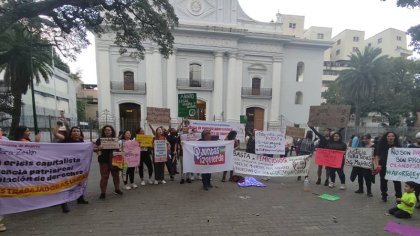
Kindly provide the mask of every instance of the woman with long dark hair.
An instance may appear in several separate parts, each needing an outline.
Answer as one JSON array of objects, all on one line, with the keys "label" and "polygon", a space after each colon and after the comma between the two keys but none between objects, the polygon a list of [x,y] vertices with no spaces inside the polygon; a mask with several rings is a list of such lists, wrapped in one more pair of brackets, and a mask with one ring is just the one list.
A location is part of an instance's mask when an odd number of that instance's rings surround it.
[{"label": "woman with long dark hair", "polygon": [[[372,197],[371,186],[374,181],[374,175],[372,175],[372,169],[367,169],[359,167],[353,167],[352,174],[356,175],[358,179],[358,186],[359,186],[358,190],[354,192],[358,194],[362,194],[364,193],[363,180],[364,179],[366,184],[367,194],[368,197]],[[374,148],[374,145],[371,140],[371,135],[369,134],[365,134],[367,135],[362,136],[362,147],[365,148]]]},{"label": "woman with long dark hair", "polygon": [[[84,136],[82,130],[78,127],[72,127],[67,135],[64,140],[63,143],[77,143],[84,142]],[[84,195],[82,195],[77,199],[77,203],[80,204],[89,204],[87,203],[89,202],[84,199]],[[70,210],[67,203],[63,203],[62,205],[61,203],[62,210],[64,213],[68,213]]]},{"label": "woman with long dark hair", "polygon": [[[335,187],[336,171],[338,175],[341,183],[340,189],[342,190],[346,190],[345,181],[345,175],[343,170],[344,164],[344,154],[343,157],[342,166],[339,168],[329,168],[330,178],[331,182],[330,180],[329,187],[331,188]],[[342,141],[342,137],[340,133],[339,132],[335,132],[332,136],[332,140],[328,143],[327,148],[329,149],[342,151],[346,151],[347,147],[347,145]]]},{"label": "woman with long dark hair", "polygon": [[[234,141],[234,151],[238,149],[239,149],[239,140],[236,139],[237,133],[237,132],[233,130],[229,132],[225,139],[226,140]],[[222,182],[225,182],[226,180],[227,171],[224,171],[223,173]],[[229,181],[232,181],[233,171],[234,170],[231,170],[229,176]]]},{"label": "woman with long dark hair", "polygon": [[113,127],[109,125],[105,125],[102,129],[101,136],[96,142],[96,146],[94,150],[99,153],[98,156],[98,160],[100,167],[100,173],[101,177],[100,184],[101,193],[99,199],[105,200],[106,196],[106,191],[110,173],[113,179],[114,187],[115,188],[114,193],[118,195],[123,195],[123,193],[120,189],[119,182],[120,184],[119,173],[119,169],[112,166],[113,151],[118,151],[118,149],[114,150],[110,149],[103,149],[101,145],[101,138],[116,138],[116,133]]},{"label": "woman with long dark hair", "polygon": [[[378,145],[375,149],[374,157],[378,160],[380,167],[381,165],[380,178],[380,186],[382,198],[382,201],[387,202],[388,193],[388,180],[385,179],[387,162],[388,154],[388,150],[391,148],[396,148],[401,147],[397,134],[393,132],[386,132],[379,141]],[[395,193],[396,198],[401,198],[402,196],[401,181],[393,181],[394,185]]]},{"label": "woman with long dark hair", "polygon": [[[149,184],[153,184],[154,182],[152,178],[153,174],[153,165],[151,157],[150,158],[151,152],[151,148],[146,148],[142,147],[142,145],[140,142],[141,153],[140,157],[141,156],[139,168],[139,175],[141,180],[141,184],[142,186],[146,185],[145,181],[144,180],[144,165],[146,165],[147,166],[149,179],[148,182]],[[136,133],[137,134],[143,135],[145,134],[144,129],[140,128],[139,128]]]},{"label": "woman with long dark hair", "polygon": [[[134,182],[135,167],[128,167],[127,169],[126,176],[123,176],[123,178],[125,177],[124,183],[125,185],[125,189],[128,190],[129,190],[133,188],[138,188],[138,184],[137,186]],[[119,141],[120,145],[120,147],[123,151],[124,145],[124,144],[126,141],[130,141],[132,140],[131,133],[129,130],[125,130],[122,134]],[[128,184],[128,180],[130,180],[131,186]]]},{"label": "woman with long dark hair", "polygon": [[[162,184],[166,184],[166,182],[164,179],[164,172],[165,162],[155,162],[154,160],[155,179],[155,184],[159,184],[159,182]],[[165,140],[166,142],[166,138],[162,127],[158,127],[154,133],[155,135],[155,140]],[[169,147],[168,150],[169,152]]]}]

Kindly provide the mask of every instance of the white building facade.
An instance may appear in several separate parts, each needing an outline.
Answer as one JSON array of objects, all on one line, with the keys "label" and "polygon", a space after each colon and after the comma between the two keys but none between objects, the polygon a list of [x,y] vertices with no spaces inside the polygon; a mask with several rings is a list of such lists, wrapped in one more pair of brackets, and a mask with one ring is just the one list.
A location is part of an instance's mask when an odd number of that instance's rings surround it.
[{"label": "white building facade", "polygon": [[145,42],[146,53],[143,61],[119,54],[118,48],[113,45],[113,35],[104,35],[100,38],[96,38],[96,52],[98,83],[98,109],[101,123],[113,123],[117,130],[133,130],[140,127],[146,127],[146,107],[171,108],[171,124],[176,124],[181,120],[178,116],[178,94],[189,93],[197,93],[198,118],[202,120],[215,121],[239,122],[241,115],[246,115],[252,127],[265,130],[277,130],[284,126],[283,120],[302,125],[307,123],[310,106],[321,104],[321,80],[324,51],[333,44],[327,39],[304,39],[303,17],[277,14],[277,21],[268,23],[258,22],[247,16],[241,8],[237,0],[172,0],[180,24],[172,31],[175,38],[174,53],[167,60],[162,56],[155,45]]}]

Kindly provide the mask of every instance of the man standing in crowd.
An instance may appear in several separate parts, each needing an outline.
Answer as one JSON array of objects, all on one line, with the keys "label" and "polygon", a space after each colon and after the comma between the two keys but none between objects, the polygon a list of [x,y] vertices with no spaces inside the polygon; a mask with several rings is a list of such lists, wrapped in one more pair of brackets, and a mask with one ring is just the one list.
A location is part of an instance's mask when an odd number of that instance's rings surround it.
[{"label": "man standing in crowd", "polygon": [[[202,176],[203,190],[208,191],[210,187],[211,188],[213,187],[211,183],[211,173],[204,173],[200,176]],[[202,138],[198,141],[212,141],[211,132],[211,130],[209,129],[204,129],[202,133]]]}]

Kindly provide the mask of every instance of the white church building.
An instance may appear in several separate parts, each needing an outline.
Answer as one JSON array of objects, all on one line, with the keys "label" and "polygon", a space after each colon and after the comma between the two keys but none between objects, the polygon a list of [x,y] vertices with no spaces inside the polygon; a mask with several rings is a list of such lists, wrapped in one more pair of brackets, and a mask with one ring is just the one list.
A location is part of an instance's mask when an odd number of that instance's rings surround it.
[{"label": "white church building", "polygon": [[140,60],[124,55],[119,55],[118,48],[113,43],[113,35],[109,34],[96,39],[96,52],[98,83],[98,110],[101,123],[113,123],[117,130],[133,130],[140,127],[146,127],[146,107],[170,108],[172,125],[178,123],[178,94],[189,93],[197,93],[198,119],[212,121],[239,122],[241,114],[247,116],[248,127],[264,130],[277,130],[289,123],[306,126],[310,106],[321,104],[321,92],[324,51],[331,46],[331,28],[315,27],[304,30],[304,16],[298,16],[277,14],[273,22],[259,22],[246,15],[237,0],[171,0],[179,20],[179,26],[172,31],[175,38],[174,53],[167,60],[160,54],[156,45],[144,43],[146,49],[145,60]]}]

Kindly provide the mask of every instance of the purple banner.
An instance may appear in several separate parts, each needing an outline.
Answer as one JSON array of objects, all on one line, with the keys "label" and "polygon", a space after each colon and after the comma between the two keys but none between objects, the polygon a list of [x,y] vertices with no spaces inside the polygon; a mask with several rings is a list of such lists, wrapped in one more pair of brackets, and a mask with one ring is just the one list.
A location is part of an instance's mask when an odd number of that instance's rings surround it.
[{"label": "purple banner", "polygon": [[36,143],[24,142],[0,141],[0,215],[27,211],[56,205],[75,200],[83,194],[87,186],[87,182],[92,156],[93,147],[92,143],[65,143],[61,144],[51,143]]}]

